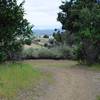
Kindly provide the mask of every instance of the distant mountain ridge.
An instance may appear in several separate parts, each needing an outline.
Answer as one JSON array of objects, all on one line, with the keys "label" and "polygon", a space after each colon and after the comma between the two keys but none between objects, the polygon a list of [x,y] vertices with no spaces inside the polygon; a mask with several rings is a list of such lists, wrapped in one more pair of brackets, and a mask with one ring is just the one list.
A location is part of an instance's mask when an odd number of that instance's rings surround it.
[{"label": "distant mountain ridge", "polygon": [[33,29],[33,31],[36,35],[41,36],[45,35],[46,33],[49,37],[50,36],[53,34],[54,30],[52,29]]}]

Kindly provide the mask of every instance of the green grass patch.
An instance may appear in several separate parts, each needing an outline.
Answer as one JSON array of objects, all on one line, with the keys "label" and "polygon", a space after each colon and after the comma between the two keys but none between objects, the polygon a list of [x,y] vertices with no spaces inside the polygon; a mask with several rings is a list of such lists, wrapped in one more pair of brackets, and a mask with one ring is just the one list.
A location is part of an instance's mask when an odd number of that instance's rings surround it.
[{"label": "green grass patch", "polygon": [[97,100],[100,100],[100,96],[97,96]]},{"label": "green grass patch", "polygon": [[100,64],[96,64],[88,67],[90,68],[88,69],[95,71],[100,71]]},{"label": "green grass patch", "polygon": [[15,63],[11,64],[11,63],[8,64],[9,63],[0,65],[0,98],[7,98],[7,100],[9,99],[12,100],[9,98],[15,97],[18,91],[23,89],[27,89],[28,87],[32,87],[36,85],[39,81],[41,78],[42,76],[43,78],[43,73],[38,70],[37,69],[32,67],[30,64],[20,63]]}]

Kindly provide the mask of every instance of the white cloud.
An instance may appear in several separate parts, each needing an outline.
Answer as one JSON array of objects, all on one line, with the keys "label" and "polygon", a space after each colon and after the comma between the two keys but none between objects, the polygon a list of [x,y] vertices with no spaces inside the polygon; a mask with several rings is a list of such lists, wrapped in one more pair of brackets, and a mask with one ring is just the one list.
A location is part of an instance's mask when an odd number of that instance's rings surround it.
[{"label": "white cloud", "polygon": [[[26,14],[25,16],[29,21],[30,23],[35,25],[37,29],[38,28],[53,28],[60,27],[61,25],[58,21],[57,23],[56,17],[57,19],[57,12],[59,12],[59,6],[61,5],[61,1],[59,0],[26,0],[25,4],[24,5],[25,10]],[[22,0],[19,0],[20,3]]]}]

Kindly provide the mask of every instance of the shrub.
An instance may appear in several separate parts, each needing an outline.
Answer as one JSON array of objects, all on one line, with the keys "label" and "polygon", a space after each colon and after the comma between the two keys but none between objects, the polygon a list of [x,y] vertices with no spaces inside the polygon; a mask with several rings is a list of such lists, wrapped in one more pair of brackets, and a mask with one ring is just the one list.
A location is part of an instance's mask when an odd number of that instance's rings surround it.
[{"label": "shrub", "polygon": [[30,45],[31,45],[32,41],[31,39],[25,39],[25,44]]},{"label": "shrub", "polygon": [[[77,52],[78,57],[83,63],[84,61],[88,64],[90,64],[97,63],[99,59],[100,51],[100,0],[91,0],[91,3],[90,0],[64,0],[66,1],[62,3],[60,7],[59,7],[61,11],[58,13],[58,17],[57,19],[62,25],[62,29],[66,31],[66,35],[63,34],[64,38],[62,39],[65,40],[67,44],[71,45],[69,46],[75,45],[79,48]],[[54,34],[54,36],[56,40],[60,40],[61,37],[60,34]],[[80,43],[82,46],[82,48],[80,48]],[[83,5],[86,4],[85,6]]]},{"label": "shrub", "polygon": [[44,35],[43,38],[49,38],[49,36],[48,35]]},{"label": "shrub", "polygon": [[7,57],[4,51],[0,51],[0,62],[2,62],[7,59]]},{"label": "shrub", "polygon": [[[0,59],[1,61],[5,60],[5,59],[7,55],[8,59],[10,58],[11,60],[13,59],[17,59],[19,54],[21,54],[18,52],[21,52],[20,46],[24,45],[23,44],[23,42],[26,38],[29,39],[33,36],[33,32],[32,30],[33,26],[31,25],[30,24],[27,19],[24,18],[24,10],[23,6],[24,2],[23,2],[19,4],[16,2],[19,0],[1,0],[0,3],[0,51],[1,51],[0,53]],[[3,50],[2,52],[1,49]],[[6,56],[4,55],[6,54]]]},{"label": "shrub", "polygon": [[62,46],[61,50],[64,58],[71,59],[76,59],[76,57],[74,53],[74,47],[70,47],[65,45],[63,46]]},{"label": "shrub", "polygon": [[74,52],[74,49],[69,47],[63,46],[55,46],[57,47],[47,48],[43,47],[43,48],[36,49],[32,48],[24,49],[23,52],[23,58],[30,59],[34,58],[41,59],[76,59],[76,55],[75,57],[73,50]]},{"label": "shrub", "polygon": [[42,58],[52,58],[53,55],[52,54],[51,50],[47,48],[43,48],[39,50],[39,57]]},{"label": "shrub", "polygon": [[38,49],[30,48],[26,49],[24,49],[22,53],[22,57],[23,56],[22,58],[27,58],[29,59],[34,58],[38,58]]}]

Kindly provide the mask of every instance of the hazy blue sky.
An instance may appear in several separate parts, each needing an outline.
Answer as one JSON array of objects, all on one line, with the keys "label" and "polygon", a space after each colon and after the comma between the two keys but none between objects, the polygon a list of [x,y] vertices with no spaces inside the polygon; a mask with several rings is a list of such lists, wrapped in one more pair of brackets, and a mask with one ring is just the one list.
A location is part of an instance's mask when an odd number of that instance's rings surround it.
[{"label": "hazy blue sky", "polygon": [[[61,4],[61,0],[25,0],[24,8],[25,8],[26,13],[25,17],[27,18],[30,23],[35,25],[35,28],[41,28],[39,29],[50,28],[57,28],[61,26],[61,25],[58,21],[57,23],[56,17],[57,19],[57,12],[59,12],[59,7]],[[19,0],[20,2],[23,0]]]}]

